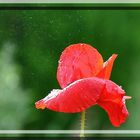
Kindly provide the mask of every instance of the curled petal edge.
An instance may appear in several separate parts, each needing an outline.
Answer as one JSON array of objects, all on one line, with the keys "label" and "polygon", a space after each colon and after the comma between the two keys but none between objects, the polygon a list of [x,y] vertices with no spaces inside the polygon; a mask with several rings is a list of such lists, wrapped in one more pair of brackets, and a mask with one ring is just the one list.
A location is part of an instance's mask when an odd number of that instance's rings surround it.
[{"label": "curled petal edge", "polygon": [[102,70],[97,74],[97,77],[105,79],[110,79],[110,77],[112,70],[115,59],[117,58],[117,54],[113,54],[106,62],[104,62]]},{"label": "curled petal edge", "polygon": [[98,105],[104,109],[107,113],[111,122],[115,127],[119,127],[122,123],[124,123],[129,115],[129,114],[126,107],[125,102],[126,99],[131,99],[131,97],[129,96],[125,96],[125,92],[120,86],[116,86],[116,84],[112,82],[109,82],[109,80],[106,80],[106,86],[105,86],[103,91],[98,101]]}]

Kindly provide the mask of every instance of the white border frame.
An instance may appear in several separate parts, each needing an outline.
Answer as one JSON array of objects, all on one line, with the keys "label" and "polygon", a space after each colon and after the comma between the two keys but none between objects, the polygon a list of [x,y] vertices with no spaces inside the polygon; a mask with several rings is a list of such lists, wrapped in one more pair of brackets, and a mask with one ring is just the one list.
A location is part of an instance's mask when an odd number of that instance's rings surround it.
[{"label": "white border frame", "polygon": [[[102,3],[105,4],[105,3],[109,4],[112,3],[112,4],[119,3],[123,4],[124,3],[129,3],[140,4],[140,0],[93,0],[76,0],[78,1],[72,0],[0,0],[0,4],[15,4],[22,3],[20,4],[29,3],[36,4],[40,3],[53,4],[59,4],[57,3],[64,4],[69,4],[73,3],[78,4],[84,3],[83,4],[89,3],[90,4]],[[0,130],[0,135],[31,135],[43,135],[41,134],[51,135],[55,134],[60,135],[79,135],[81,132],[81,130]],[[86,130],[82,131],[86,135],[92,135],[101,134],[110,135],[114,134],[118,136],[123,135],[140,135],[140,130]]]},{"label": "white border frame", "polygon": [[73,0],[0,0],[0,3],[55,3],[53,4],[60,3],[140,3],[140,0],[75,0],[77,1]]},{"label": "white border frame", "polygon": [[[24,135],[33,134],[37,134],[35,135],[40,134],[57,134],[61,135],[59,134],[74,135],[79,135],[81,132],[81,130],[0,130],[0,134],[8,134],[12,135],[19,134],[26,134]],[[123,135],[121,134],[134,135],[132,134],[137,135],[135,134],[139,135],[140,135],[140,130],[84,130],[84,132],[83,130],[84,134],[112,134]]]}]

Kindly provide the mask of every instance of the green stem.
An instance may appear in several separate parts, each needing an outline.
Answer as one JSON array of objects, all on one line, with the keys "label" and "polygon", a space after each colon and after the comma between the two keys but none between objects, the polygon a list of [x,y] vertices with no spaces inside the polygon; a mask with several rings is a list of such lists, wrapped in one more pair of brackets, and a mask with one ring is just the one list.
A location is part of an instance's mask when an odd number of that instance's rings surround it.
[{"label": "green stem", "polygon": [[85,123],[86,111],[83,111],[81,114],[81,130],[80,137],[85,137],[84,131],[85,129]]}]

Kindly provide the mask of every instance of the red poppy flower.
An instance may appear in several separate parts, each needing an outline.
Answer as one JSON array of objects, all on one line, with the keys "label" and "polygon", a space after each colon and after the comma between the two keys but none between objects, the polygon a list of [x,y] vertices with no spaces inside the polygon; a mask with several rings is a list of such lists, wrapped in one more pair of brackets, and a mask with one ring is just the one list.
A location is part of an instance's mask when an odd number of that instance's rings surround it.
[{"label": "red poppy flower", "polygon": [[125,99],[129,99],[131,97],[125,96],[125,91],[121,89],[118,85],[113,82],[109,80],[112,69],[113,63],[117,56],[116,54],[113,54],[107,61],[103,63],[103,58],[97,50],[91,46],[86,44],[73,44],[75,45],[68,46],[63,52],[60,58],[57,73],[57,78],[60,85],[62,89],[56,89],[51,91],[51,93],[44,98],[36,102],[36,108],[43,109],[47,108],[55,111],[68,113],[72,113],[81,112],[92,106],[97,104],[101,107],[108,113],[111,123],[116,127],[121,125],[125,121],[128,116],[128,112],[125,105]]}]

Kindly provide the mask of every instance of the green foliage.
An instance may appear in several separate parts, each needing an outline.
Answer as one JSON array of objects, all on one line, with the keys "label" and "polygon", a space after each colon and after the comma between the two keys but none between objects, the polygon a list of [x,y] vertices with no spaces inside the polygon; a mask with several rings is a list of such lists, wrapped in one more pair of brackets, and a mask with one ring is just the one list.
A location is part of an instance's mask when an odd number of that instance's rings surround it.
[{"label": "green foliage", "polygon": [[[13,58],[15,47],[13,44],[7,42],[3,47],[1,50],[0,55],[0,68],[1,66],[0,73],[1,84],[0,87],[0,103],[1,111],[0,115],[1,121],[0,129],[23,129],[23,123],[25,123],[27,118],[27,116],[29,113],[29,103],[31,99],[30,98],[29,91],[22,89],[21,84],[20,77],[20,73],[18,65],[13,61]],[[24,110],[24,115],[22,111],[22,110]]]},{"label": "green foliage", "polygon": [[[1,82],[0,91],[0,104],[2,108],[0,118],[4,118],[0,120],[1,129],[80,129],[80,118],[79,114],[69,114],[59,113],[47,110],[42,111],[35,109],[34,103],[38,100],[44,97],[54,88],[60,88],[56,78],[57,64],[62,51],[69,45],[82,42],[90,44],[98,49],[105,59],[106,60],[114,53],[118,53],[118,57],[115,63],[111,79],[115,82],[123,86],[128,95],[132,96],[133,99],[127,103],[128,109],[130,113],[130,116],[126,123],[118,129],[140,129],[138,122],[140,113],[139,106],[139,96],[140,88],[139,84],[140,82],[138,74],[140,70],[140,57],[139,53],[140,49],[140,41],[139,37],[140,29],[140,11],[110,10],[53,10],[40,10],[4,11],[1,10],[0,15],[1,22],[0,23],[0,39],[1,57],[0,64],[2,69],[0,71]],[[92,107],[87,112],[87,129],[117,129],[112,127],[106,114],[100,107]],[[11,45],[14,44],[15,54],[13,60],[7,51],[11,50]],[[12,124],[7,123],[3,124],[6,119],[7,118],[11,120]],[[6,47],[6,49],[3,43],[13,42]],[[2,59],[2,53],[5,52],[5,55]],[[5,83],[6,78],[8,78],[8,83]]]}]

